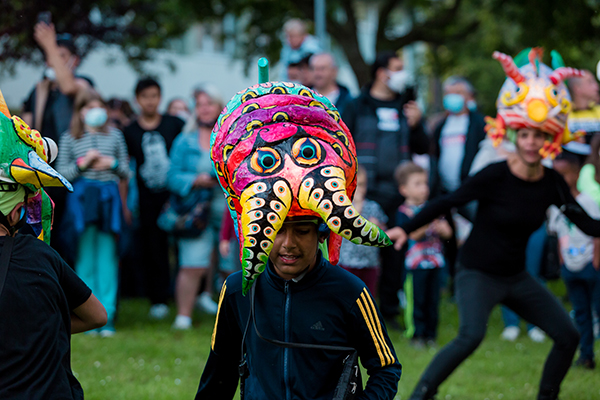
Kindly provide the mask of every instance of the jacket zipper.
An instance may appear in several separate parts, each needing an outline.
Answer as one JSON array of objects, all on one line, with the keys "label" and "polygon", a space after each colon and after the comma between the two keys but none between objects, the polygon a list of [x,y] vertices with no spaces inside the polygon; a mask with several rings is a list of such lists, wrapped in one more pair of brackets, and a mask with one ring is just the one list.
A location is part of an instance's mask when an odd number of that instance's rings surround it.
[{"label": "jacket zipper", "polygon": [[[286,281],[284,288],[285,297],[284,320],[284,333],[285,341],[288,342],[290,341],[289,332],[289,314],[290,300],[289,285],[289,281]],[[284,347],[284,380],[286,396],[287,400],[291,400],[291,391],[289,379],[289,367],[288,363],[289,353],[289,349]]]}]

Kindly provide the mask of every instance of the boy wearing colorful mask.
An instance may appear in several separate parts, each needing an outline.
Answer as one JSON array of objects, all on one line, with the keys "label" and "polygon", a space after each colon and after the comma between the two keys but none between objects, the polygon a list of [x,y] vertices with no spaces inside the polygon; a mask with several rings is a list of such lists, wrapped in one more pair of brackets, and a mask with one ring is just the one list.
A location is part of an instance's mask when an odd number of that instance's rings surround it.
[{"label": "boy wearing colorful mask", "polygon": [[[358,357],[370,376],[363,393],[361,383],[354,386],[355,394],[362,399],[392,399],[396,393],[401,369],[377,307],[366,285],[355,276],[334,265],[339,257],[342,236],[354,243],[380,247],[390,244],[382,230],[359,213],[351,202],[357,183],[357,163],[355,146],[350,133],[336,109],[327,98],[303,86],[285,82],[266,82],[239,92],[227,105],[219,118],[211,139],[211,157],[238,233],[243,271],[229,275],[222,289],[210,353],[200,383],[196,399],[232,399],[241,380],[241,397],[245,399],[332,399],[343,368],[343,361],[350,353]],[[291,342],[302,348],[289,348]]]}]

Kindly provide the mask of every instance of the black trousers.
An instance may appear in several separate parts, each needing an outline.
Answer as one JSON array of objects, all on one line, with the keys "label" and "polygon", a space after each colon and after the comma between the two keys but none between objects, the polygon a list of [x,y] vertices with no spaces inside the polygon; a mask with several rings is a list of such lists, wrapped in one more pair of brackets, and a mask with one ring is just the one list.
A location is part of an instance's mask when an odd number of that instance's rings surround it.
[{"label": "black trousers", "polygon": [[441,268],[434,268],[432,269],[418,269],[408,271],[406,278],[404,287],[407,300],[407,306],[405,311],[406,333],[408,337],[430,340],[434,340],[437,335],[437,331],[439,311],[439,305],[441,285]]},{"label": "black trousers", "polygon": [[[379,308],[384,318],[393,318],[400,314],[400,304],[398,296],[398,292],[403,286],[405,274],[404,262],[405,258],[406,246],[401,251],[396,251],[392,246],[380,249],[381,270],[380,274],[378,291],[379,295]],[[396,215],[398,206],[391,206],[384,210],[388,218],[388,227],[396,226]]]},{"label": "black trousers", "polygon": [[141,250],[142,266],[145,277],[146,294],[153,305],[167,302],[170,284],[170,274],[168,250],[169,248],[168,235],[154,224],[140,227]]},{"label": "black trousers", "polygon": [[485,336],[488,319],[493,307],[500,303],[514,310],[519,316],[543,330],[555,342],[545,363],[540,385],[540,391],[557,393],[570,366],[579,342],[579,334],[563,307],[551,293],[525,271],[513,277],[497,277],[475,270],[470,270],[459,267],[456,277],[456,298],[458,306],[460,323],[458,336],[443,348],[430,363],[421,378],[420,384],[428,387],[430,392],[434,392],[441,383],[477,348]]}]

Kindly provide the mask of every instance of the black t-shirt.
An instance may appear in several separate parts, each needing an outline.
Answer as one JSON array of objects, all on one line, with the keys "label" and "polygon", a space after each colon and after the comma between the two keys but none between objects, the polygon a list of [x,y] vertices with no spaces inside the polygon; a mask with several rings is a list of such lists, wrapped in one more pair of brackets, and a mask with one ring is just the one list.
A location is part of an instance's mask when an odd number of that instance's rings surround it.
[{"label": "black t-shirt", "polygon": [[[45,137],[49,137],[58,143],[60,138],[60,132],[56,132],[54,117],[54,113],[52,111],[52,106],[58,96],[61,94],[57,88],[49,91],[46,105],[42,119],[41,131]],[[34,113],[35,106],[34,102],[36,89],[34,88],[30,93],[23,105],[23,113],[30,112]]]},{"label": "black t-shirt", "polygon": [[472,231],[464,245],[459,256],[460,263],[469,269],[476,269],[498,276],[514,276],[525,269],[525,250],[530,235],[541,226],[546,217],[546,211],[550,205],[564,206],[564,214],[587,235],[600,237],[600,222],[589,217],[573,197],[564,179],[555,170],[544,168],[544,176],[538,181],[525,181],[512,174],[506,161],[490,165],[465,181],[456,191],[437,198],[429,203],[410,221],[402,225],[407,233],[414,231],[450,209],[467,203],[472,200],[478,200],[479,204]]},{"label": "black t-shirt", "polygon": [[[53,249],[41,241],[29,235],[18,235],[15,240],[4,288],[0,298],[0,399],[6,400],[27,399],[83,399],[83,391],[79,383],[73,375],[70,362],[70,351],[71,311],[85,302],[91,296],[91,291]],[[6,237],[0,237],[0,247],[4,246]]]},{"label": "black t-shirt", "polygon": [[124,134],[130,156],[136,161],[136,174],[139,191],[141,222],[150,221],[155,221],[164,203],[168,197],[168,192],[166,186],[167,175],[169,168],[169,151],[176,136],[182,131],[184,123],[180,118],[167,115],[163,115],[158,126],[152,130],[144,130],[136,120],[124,129]]}]

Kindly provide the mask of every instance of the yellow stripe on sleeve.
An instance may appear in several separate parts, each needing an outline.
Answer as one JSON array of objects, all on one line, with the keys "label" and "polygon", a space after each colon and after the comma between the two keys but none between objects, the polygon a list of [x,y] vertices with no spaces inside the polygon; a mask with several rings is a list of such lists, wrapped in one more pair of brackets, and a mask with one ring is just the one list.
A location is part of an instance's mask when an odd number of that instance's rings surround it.
[{"label": "yellow stripe on sleeve", "polygon": [[379,319],[375,306],[371,297],[368,293],[366,289],[364,289],[364,294],[367,299],[373,313],[374,319],[375,317],[376,326],[378,330],[382,341],[382,345],[384,348],[386,354],[389,358],[391,365],[394,361],[394,357],[386,341],[385,342],[385,337],[382,330],[382,325]]},{"label": "yellow stripe on sleeve", "polygon": [[382,365],[383,367],[385,364],[385,357],[381,350],[380,343],[374,330],[366,311],[366,307],[362,303],[360,296],[357,300],[357,303],[365,320],[365,321],[370,332]]},{"label": "yellow stripe on sleeve", "polygon": [[378,330],[373,313],[368,302],[367,298],[369,297],[368,293],[364,292],[361,295],[362,300],[364,303],[366,311],[374,330],[376,339],[378,340],[379,346],[382,350],[385,360],[382,360],[382,367],[393,363],[393,357],[391,360],[387,352],[387,346],[382,336]]},{"label": "yellow stripe on sleeve", "polygon": [[219,298],[217,314],[216,315],[215,323],[211,339],[211,348],[214,352],[214,347],[217,329],[219,318],[219,316],[222,304],[227,287],[226,286],[226,280],[223,284],[220,294]]}]

